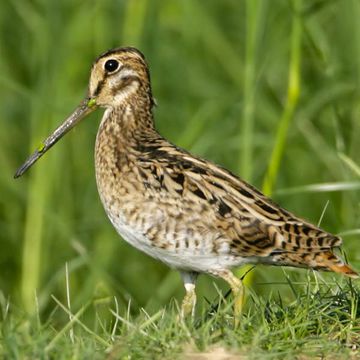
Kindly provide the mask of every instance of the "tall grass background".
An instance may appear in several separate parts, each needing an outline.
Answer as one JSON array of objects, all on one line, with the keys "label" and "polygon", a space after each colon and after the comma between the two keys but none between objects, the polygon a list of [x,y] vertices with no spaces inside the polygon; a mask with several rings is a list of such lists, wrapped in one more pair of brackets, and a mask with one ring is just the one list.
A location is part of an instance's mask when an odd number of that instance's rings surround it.
[{"label": "tall grass background", "polygon": [[[9,302],[22,313],[46,315],[56,306],[52,296],[67,304],[67,294],[71,294],[71,307],[75,310],[88,301],[109,302],[116,296],[120,310],[128,308],[135,316],[141,307],[151,312],[161,309],[173,298],[180,300],[184,291],[178,274],[129,246],[116,233],[107,219],[97,195],[93,161],[94,140],[102,111],[93,114],[68,135],[22,178],[15,181],[12,175],[26,157],[75,107],[85,94],[91,63],[102,51],[119,46],[136,46],[145,54],[151,70],[153,91],[159,106],[154,110],[158,131],[176,144],[224,166],[267,193],[283,206],[301,216],[344,238],[344,249],[350,262],[360,270],[360,100],[360,2],[355,0],[302,1],[270,0],[174,1],[147,0],[125,1],[90,1],[76,0],[50,1],[6,0],[0,2],[0,296],[2,303]],[[283,284],[285,275],[280,269],[257,266],[246,284],[266,298],[272,292],[279,292],[286,299],[292,299],[292,293]],[[199,282],[200,306],[206,306],[205,298],[212,300],[217,294],[212,279],[203,276]],[[303,270],[287,270],[291,277],[301,282],[308,274]],[[69,282],[64,281],[66,263]],[[216,282],[218,287],[227,289],[221,282]]]}]

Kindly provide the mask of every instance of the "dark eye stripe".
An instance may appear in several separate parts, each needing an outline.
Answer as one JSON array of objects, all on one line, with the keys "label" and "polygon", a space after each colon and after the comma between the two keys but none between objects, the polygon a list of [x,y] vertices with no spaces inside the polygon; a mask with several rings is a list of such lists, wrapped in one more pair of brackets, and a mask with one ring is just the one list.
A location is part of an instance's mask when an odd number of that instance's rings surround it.
[{"label": "dark eye stripe", "polygon": [[103,79],[99,81],[95,90],[93,96],[97,96],[100,92],[104,85],[105,81],[104,77]]}]

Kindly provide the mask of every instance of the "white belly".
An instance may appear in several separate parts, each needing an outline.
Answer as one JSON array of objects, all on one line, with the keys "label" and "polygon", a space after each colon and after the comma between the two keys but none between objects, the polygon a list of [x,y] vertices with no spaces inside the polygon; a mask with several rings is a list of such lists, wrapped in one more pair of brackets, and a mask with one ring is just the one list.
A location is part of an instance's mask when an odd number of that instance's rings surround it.
[{"label": "white belly", "polygon": [[[250,257],[242,258],[227,254],[210,254],[205,251],[198,251],[195,249],[164,249],[154,246],[152,242],[140,231],[129,225],[120,218],[114,218],[109,215],[109,218],[115,228],[122,238],[134,247],[150,256],[163,262],[172,268],[198,272],[211,272],[211,270],[220,270],[226,268],[238,267],[246,263],[251,263],[256,262],[256,258]],[[168,239],[168,241],[172,241],[172,239]]]},{"label": "white belly", "polygon": [[[150,200],[143,194],[135,191],[131,196],[127,193],[122,194],[122,189],[117,181],[116,186],[106,181],[96,172],[99,194],[105,210],[112,224],[123,239],[136,248],[150,256],[163,262],[173,268],[198,272],[208,272],[240,266],[245,263],[255,262],[256,258],[236,256],[232,254],[228,239],[222,239],[220,233],[211,220],[204,221],[200,209],[196,209],[194,204],[191,212],[185,207],[190,205],[181,203],[175,207],[167,206],[166,199],[159,198]],[[183,215],[179,221],[176,216],[179,213]],[[152,236],[153,231],[156,235]]]}]

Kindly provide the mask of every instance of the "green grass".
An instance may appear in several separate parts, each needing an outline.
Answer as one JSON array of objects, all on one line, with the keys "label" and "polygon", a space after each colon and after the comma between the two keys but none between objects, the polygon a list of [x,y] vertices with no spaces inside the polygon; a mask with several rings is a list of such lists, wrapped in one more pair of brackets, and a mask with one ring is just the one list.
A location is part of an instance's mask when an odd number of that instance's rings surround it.
[{"label": "green grass", "polygon": [[[104,359],[173,359],[180,358],[199,359],[218,358],[220,352],[248,359],[305,359],[313,357],[331,359],[345,359],[356,356],[360,338],[360,312],[358,307],[359,293],[350,282],[335,283],[330,281],[325,282],[309,272],[307,282],[295,283],[285,272],[284,282],[271,284],[274,289],[272,295],[265,299],[249,291],[247,305],[238,328],[234,328],[230,299],[225,299],[220,295],[213,305],[204,307],[194,320],[179,321],[178,303],[172,302],[165,307],[151,314],[142,309],[136,317],[131,315],[130,306],[126,309],[120,310],[116,298],[104,298],[93,300],[84,305],[75,313],[71,313],[68,306],[52,296],[54,307],[50,315],[43,317],[38,313],[30,318],[4,301],[2,305],[3,321],[2,325],[0,355],[10,358],[39,358],[76,359],[81,358]],[[283,299],[276,289],[280,286],[288,287],[293,293],[293,299],[285,304]]]},{"label": "green grass", "polygon": [[[352,289],[341,277],[326,275],[327,283],[314,284],[315,279],[304,270],[289,270],[291,286],[281,269],[258,267],[246,277],[249,297],[241,329],[233,331],[226,303],[209,319],[197,327],[177,322],[174,301],[184,296],[181,280],[175,272],[133,249],[118,237],[106,218],[97,195],[93,165],[93,146],[101,111],[94,114],[52,149],[24,178],[14,181],[12,175],[28,154],[73,110],[84,94],[92,61],[100,53],[114,46],[135,45],[145,53],[151,69],[153,92],[159,104],[155,111],[156,123],[160,132],[178,145],[228,168],[273,196],[281,205],[343,237],[345,251],[350,262],[360,270],[360,197],[360,4],[358,0],[348,0],[346,7],[341,0],[248,0],[167,1],[157,0],[122,1],[44,0],[6,0],[0,2],[0,295],[2,307],[0,350],[14,358],[47,357],[42,353],[47,347],[48,357],[85,358],[95,353],[103,359],[105,349],[110,358],[147,353],[158,348],[160,358],[183,352],[210,351],[214,347],[225,347],[253,357],[290,357],[302,353],[306,357],[324,354],[350,356],[351,347],[358,342],[357,282]],[[224,283],[203,276],[198,283],[199,319],[209,307],[204,299],[216,299],[218,291],[227,292]],[[115,296],[120,317],[113,335]],[[346,312],[336,298],[349,299]],[[70,304],[74,318],[65,311]],[[68,268],[68,283],[65,274],[65,263]]]}]

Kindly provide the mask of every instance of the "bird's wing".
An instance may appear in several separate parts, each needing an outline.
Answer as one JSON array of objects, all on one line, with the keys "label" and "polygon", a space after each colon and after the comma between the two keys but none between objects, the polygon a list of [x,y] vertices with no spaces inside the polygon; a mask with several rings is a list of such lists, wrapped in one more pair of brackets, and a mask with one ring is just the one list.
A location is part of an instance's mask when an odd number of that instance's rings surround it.
[{"label": "bird's wing", "polygon": [[239,255],[245,254],[250,255],[265,256],[276,253],[289,252],[306,253],[310,251],[322,251],[340,246],[341,238],[328,233],[283,209],[255,188],[228,171],[210,162],[197,158],[179,148],[162,146],[157,148],[157,157],[152,151],[151,158],[157,158],[156,162],[151,162],[153,176],[169,191],[176,193],[184,199],[191,198],[195,201],[205,203],[209,212],[213,212],[217,226],[231,242],[233,252]]},{"label": "bird's wing", "polygon": [[[150,154],[143,152],[139,159],[142,169],[147,169],[141,176],[149,189],[155,193],[172,192],[172,199],[178,199],[178,203],[195,204],[194,209],[201,208],[204,215],[202,224],[218,231],[220,237],[228,246],[228,253],[241,257],[253,257],[255,262],[259,261],[276,265],[280,265],[311,268],[337,272],[357,279],[359,275],[339,257],[333,253],[332,248],[341,246],[341,238],[328,233],[283,209],[259,191],[230,172],[210,162],[194,157],[190,154],[169,144],[165,146],[153,146]],[[220,246],[219,251],[223,251],[224,247]],[[190,211],[188,206],[185,211]]]}]

